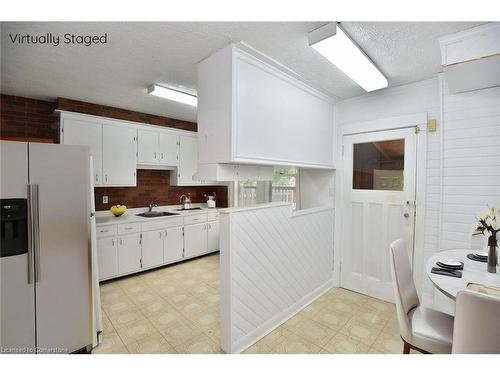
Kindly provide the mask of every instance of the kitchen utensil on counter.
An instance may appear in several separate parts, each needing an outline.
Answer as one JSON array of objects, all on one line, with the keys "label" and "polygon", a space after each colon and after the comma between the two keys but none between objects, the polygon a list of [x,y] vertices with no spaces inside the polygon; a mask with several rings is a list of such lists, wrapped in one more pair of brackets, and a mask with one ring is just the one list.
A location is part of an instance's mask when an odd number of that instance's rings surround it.
[{"label": "kitchen utensil on counter", "polygon": [[215,208],[216,206],[215,198],[217,193],[213,192],[213,195],[207,196],[206,194],[204,195],[207,200],[207,207],[210,208]]},{"label": "kitchen utensil on counter", "polygon": [[111,213],[115,216],[118,217],[122,215],[127,211],[127,207],[124,205],[115,205],[110,208]]},{"label": "kitchen utensil on counter", "polygon": [[191,201],[190,193],[181,195],[180,199],[180,203],[182,204],[184,210],[188,210],[191,209],[192,199]]}]

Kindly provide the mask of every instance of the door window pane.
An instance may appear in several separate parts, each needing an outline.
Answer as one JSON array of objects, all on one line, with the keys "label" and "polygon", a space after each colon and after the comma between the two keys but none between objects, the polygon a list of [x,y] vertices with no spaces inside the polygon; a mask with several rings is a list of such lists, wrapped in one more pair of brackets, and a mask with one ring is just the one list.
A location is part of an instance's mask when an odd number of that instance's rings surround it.
[{"label": "door window pane", "polygon": [[353,189],[378,190],[389,190],[402,191],[404,184],[403,178],[404,172],[404,139],[391,140],[353,144]]}]

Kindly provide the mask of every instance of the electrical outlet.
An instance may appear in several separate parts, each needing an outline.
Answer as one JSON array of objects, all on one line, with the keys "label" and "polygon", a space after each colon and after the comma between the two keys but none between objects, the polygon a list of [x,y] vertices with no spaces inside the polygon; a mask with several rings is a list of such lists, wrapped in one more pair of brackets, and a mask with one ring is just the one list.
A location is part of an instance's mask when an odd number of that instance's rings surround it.
[{"label": "electrical outlet", "polygon": [[103,204],[107,204],[108,202],[108,196],[103,196],[102,198],[102,202]]}]

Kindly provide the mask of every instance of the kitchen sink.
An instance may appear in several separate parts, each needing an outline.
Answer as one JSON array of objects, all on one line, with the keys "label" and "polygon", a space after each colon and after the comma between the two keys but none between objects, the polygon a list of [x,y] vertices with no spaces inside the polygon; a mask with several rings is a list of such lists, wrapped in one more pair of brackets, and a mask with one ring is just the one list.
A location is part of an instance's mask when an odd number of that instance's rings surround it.
[{"label": "kitchen sink", "polygon": [[166,216],[179,215],[178,213],[164,212],[152,211],[150,212],[145,212],[137,214],[136,215],[136,216],[147,217],[161,217]]},{"label": "kitchen sink", "polygon": [[194,207],[192,208],[181,208],[176,210],[179,211],[185,211],[196,210],[200,210],[203,208],[199,207]]}]

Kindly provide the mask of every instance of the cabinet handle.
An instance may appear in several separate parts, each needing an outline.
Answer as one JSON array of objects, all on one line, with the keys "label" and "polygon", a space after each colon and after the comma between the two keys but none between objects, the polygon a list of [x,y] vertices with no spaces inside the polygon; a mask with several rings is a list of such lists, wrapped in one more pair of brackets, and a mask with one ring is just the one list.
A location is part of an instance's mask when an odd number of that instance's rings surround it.
[{"label": "cabinet handle", "polygon": [[109,230],[100,230],[101,233],[105,233],[109,232]]},{"label": "cabinet handle", "polygon": [[134,228],[132,227],[126,227],[123,229],[127,230],[131,230]]},{"label": "cabinet handle", "polygon": [[162,238],[162,232],[159,232],[159,238]]},{"label": "cabinet handle", "polygon": [[155,151],[154,153],[154,159],[158,158],[157,157],[157,153]]},{"label": "cabinet handle", "polygon": [[164,159],[164,155],[162,151],[161,156],[162,161]]},{"label": "cabinet handle", "polygon": [[120,245],[122,245],[122,239],[120,239],[119,242]]},{"label": "cabinet handle", "polygon": [[112,246],[115,246],[115,241],[116,240],[112,239]]},{"label": "cabinet handle", "polygon": [[211,229],[211,224],[208,224],[208,229]]},{"label": "cabinet handle", "polygon": [[105,182],[109,181],[108,180],[108,176],[109,175],[105,174]]},{"label": "cabinet handle", "polygon": [[96,172],[95,178],[95,182],[98,182],[98,175]]},{"label": "cabinet handle", "polygon": [[168,233],[168,231],[165,231],[165,237],[167,237]]}]

